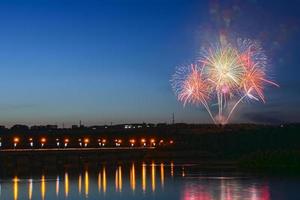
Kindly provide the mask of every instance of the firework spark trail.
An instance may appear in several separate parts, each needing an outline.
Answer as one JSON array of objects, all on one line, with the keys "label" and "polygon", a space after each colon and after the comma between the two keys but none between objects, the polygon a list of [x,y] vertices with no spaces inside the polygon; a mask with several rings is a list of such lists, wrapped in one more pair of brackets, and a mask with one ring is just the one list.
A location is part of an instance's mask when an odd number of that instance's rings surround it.
[{"label": "firework spark trail", "polygon": [[242,102],[243,99],[247,97],[247,94],[248,96],[252,89],[251,87],[248,92],[241,97],[235,104],[230,111],[225,122],[227,124],[232,114],[236,108],[239,104],[241,102]]},{"label": "firework spark trail", "polygon": [[198,106],[198,105],[202,104],[205,108],[214,122],[215,124],[215,120],[211,112],[208,104],[209,96],[209,86],[206,82],[202,77],[202,69],[197,65],[192,65],[194,64],[187,66],[179,67],[177,71],[173,76],[172,80],[172,85],[175,92],[179,101],[183,102],[184,107],[187,103],[193,104]]},{"label": "firework spark trail", "polygon": [[[266,78],[267,74],[266,66],[268,65],[267,58],[262,48],[258,42],[247,39],[238,39],[235,46],[227,42],[221,42],[213,46],[213,44],[207,48],[202,50],[198,62],[195,64],[179,67],[173,76],[171,82],[176,95],[179,101],[183,102],[184,107],[186,104],[203,105],[208,112],[214,123],[227,124],[229,120],[239,104],[246,98],[252,99],[259,101],[265,102],[264,90],[264,86],[268,84],[279,87],[279,85]],[[213,105],[217,105],[218,109],[218,114],[214,117],[210,109]],[[230,99],[230,102],[236,101],[232,108],[228,104]]]}]

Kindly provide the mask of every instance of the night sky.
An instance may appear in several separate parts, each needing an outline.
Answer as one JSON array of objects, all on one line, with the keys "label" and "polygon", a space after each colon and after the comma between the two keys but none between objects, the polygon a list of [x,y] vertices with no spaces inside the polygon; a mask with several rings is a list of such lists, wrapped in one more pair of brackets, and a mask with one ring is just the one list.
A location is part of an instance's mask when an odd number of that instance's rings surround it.
[{"label": "night sky", "polygon": [[189,106],[185,107],[177,101],[170,85],[170,80],[176,66],[193,61],[199,51],[204,37],[209,37],[222,31],[234,36],[259,40],[270,58],[269,73],[271,78],[280,85],[280,88],[266,87],[266,103],[250,102],[239,107],[232,122],[267,123],[300,122],[300,77],[300,4],[296,1],[260,1],[250,0],[246,1],[158,0],[124,0],[98,1],[32,0],[20,1],[8,0],[0,2],[0,86],[1,90],[0,107],[0,124],[8,126],[15,124],[54,124],[70,126],[82,120],[86,125],[139,122],[171,122],[174,111],[176,122],[201,123],[212,123],[202,107]]}]

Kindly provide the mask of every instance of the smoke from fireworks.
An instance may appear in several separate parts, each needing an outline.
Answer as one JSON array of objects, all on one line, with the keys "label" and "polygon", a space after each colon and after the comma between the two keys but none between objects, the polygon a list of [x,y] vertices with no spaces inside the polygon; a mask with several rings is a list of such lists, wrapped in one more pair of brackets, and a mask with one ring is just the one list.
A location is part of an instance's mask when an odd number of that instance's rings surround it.
[{"label": "smoke from fireworks", "polygon": [[[262,48],[259,43],[248,39],[244,40],[239,39],[235,45],[221,40],[221,42],[215,45],[211,45],[200,52],[200,57],[195,64],[179,67],[171,79],[172,86],[179,101],[183,102],[184,107],[187,103],[195,105],[203,105],[208,112],[214,123],[227,124],[237,106],[247,98],[259,101],[265,102],[264,92],[264,88],[266,84],[277,86],[277,84],[267,79],[267,72],[266,67],[268,63],[267,58]],[[213,109],[217,114],[213,115]]]}]

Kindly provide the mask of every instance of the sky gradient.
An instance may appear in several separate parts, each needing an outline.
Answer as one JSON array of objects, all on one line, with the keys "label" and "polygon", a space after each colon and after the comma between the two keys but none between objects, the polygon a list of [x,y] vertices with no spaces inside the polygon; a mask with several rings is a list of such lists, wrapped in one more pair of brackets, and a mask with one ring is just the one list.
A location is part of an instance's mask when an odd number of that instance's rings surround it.
[{"label": "sky gradient", "polygon": [[1,90],[0,107],[0,124],[8,126],[15,124],[65,124],[69,126],[82,120],[86,125],[139,122],[171,122],[172,113],[175,113],[176,122],[201,123],[212,123],[202,107],[188,106],[184,108],[174,95],[169,81],[177,65],[192,61],[196,57],[201,45],[201,39],[221,30],[225,30],[238,36],[260,40],[270,59],[270,70],[272,79],[279,83],[280,88],[268,87],[266,91],[267,100],[266,104],[252,102],[242,105],[234,117],[233,122],[260,122],[264,123],[299,122],[300,82],[300,58],[299,54],[300,44],[300,12],[296,1],[281,3],[270,1],[259,2],[254,0],[244,1],[225,1],[167,0],[152,0],[146,1],[130,0],[94,1],[37,0],[19,1],[0,1],[0,86]]}]

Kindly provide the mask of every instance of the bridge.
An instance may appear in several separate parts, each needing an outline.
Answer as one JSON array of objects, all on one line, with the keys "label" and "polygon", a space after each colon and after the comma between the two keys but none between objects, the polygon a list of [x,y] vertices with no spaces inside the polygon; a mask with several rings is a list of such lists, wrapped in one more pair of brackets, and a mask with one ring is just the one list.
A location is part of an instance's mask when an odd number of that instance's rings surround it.
[{"label": "bridge", "polygon": [[99,148],[47,148],[31,149],[25,148],[27,149],[11,149],[13,148],[7,149],[1,149],[0,151],[0,155],[4,153],[7,155],[8,154],[16,154],[20,155],[20,153],[26,154],[39,153],[49,153],[72,152],[86,153],[99,152],[119,151],[138,151],[153,150],[157,148],[155,147],[103,147]]}]

